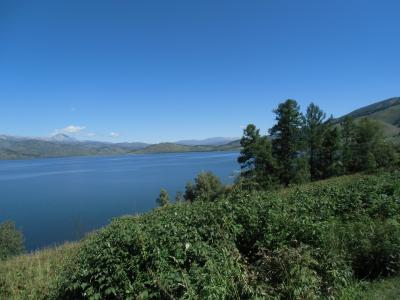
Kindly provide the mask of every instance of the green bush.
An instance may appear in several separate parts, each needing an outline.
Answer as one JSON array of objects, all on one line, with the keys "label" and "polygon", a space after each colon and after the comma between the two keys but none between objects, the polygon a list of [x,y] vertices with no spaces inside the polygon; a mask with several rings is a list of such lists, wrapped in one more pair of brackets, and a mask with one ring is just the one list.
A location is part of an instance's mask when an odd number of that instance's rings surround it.
[{"label": "green bush", "polygon": [[54,297],[65,299],[91,298],[96,299],[152,299],[167,298],[196,299],[200,298],[221,299],[255,298],[292,299],[309,299],[325,297],[334,297],[357,278],[391,275],[400,271],[400,205],[399,172],[374,176],[357,176],[351,179],[347,177],[274,192],[251,192],[234,189],[226,196],[221,196],[214,202],[199,201],[176,205],[171,205],[137,217],[125,217],[114,220],[110,225],[84,241],[74,261],[62,274]]},{"label": "green bush", "polygon": [[14,221],[6,221],[0,224],[0,260],[6,259],[12,256],[20,254],[24,252],[24,240],[22,232],[16,229]]},{"label": "green bush", "polygon": [[246,281],[242,275],[244,271],[239,252],[235,249],[234,238],[237,227],[229,216],[224,216],[223,206],[210,207],[200,202],[192,205],[176,205],[156,210],[152,213],[138,217],[129,217],[117,219],[109,226],[85,242],[77,258],[77,264],[67,270],[61,284],[57,298],[69,298],[90,297],[101,299],[123,298],[124,299],[193,297],[198,294],[205,298],[213,296],[224,298],[232,294],[239,296],[246,290]]},{"label": "green bush", "polygon": [[400,272],[400,225],[397,220],[392,219],[388,219],[384,221],[380,221],[364,218],[364,219],[353,223],[345,224],[342,229],[341,238],[344,248],[348,254],[350,262],[354,271],[356,277],[362,279],[371,279],[383,276],[393,275]]},{"label": "green bush", "polygon": [[184,198],[187,201],[206,201],[210,202],[215,200],[224,193],[224,186],[221,182],[219,178],[211,172],[202,172],[195,178],[194,183],[187,183]]}]

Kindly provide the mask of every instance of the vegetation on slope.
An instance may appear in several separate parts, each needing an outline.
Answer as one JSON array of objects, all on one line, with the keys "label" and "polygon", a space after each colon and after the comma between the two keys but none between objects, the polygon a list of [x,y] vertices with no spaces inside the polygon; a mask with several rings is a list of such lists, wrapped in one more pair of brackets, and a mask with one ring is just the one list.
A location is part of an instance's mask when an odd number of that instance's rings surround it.
[{"label": "vegetation on slope", "polygon": [[211,297],[220,299],[227,298],[233,299],[251,297],[291,299],[308,299],[336,296],[355,280],[399,274],[400,267],[400,173],[375,176],[335,179],[285,190],[281,192],[248,192],[237,189],[213,202],[195,201],[190,204],[170,205],[141,216],[120,218],[113,221],[110,225],[84,241],[72,263],[66,267],[60,278],[55,297],[67,299],[90,298],[112,299],[117,298],[131,299],[181,298],[190,299]]},{"label": "vegetation on slope", "polygon": [[144,148],[133,151],[132,153],[144,154],[149,153],[165,153],[188,152],[197,152],[220,151],[231,151],[240,149],[240,145],[238,141],[233,141],[235,142],[230,142],[224,145],[200,145],[194,146],[184,145],[172,143],[161,143],[148,146]]},{"label": "vegetation on slope", "polygon": [[0,299],[24,300],[29,299],[35,300],[40,299],[48,299],[50,293],[56,286],[57,279],[61,271],[65,266],[76,251],[78,247],[78,243],[68,243],[61,246],[53,248],[45,249],[32,253],[18,256],[9,259],[5,261],[0,262]]},{"label": "vegetation on slope", "polygon": [[379,122],[383,128],[385,135],[395,142],[399,142],[400,140],[399,133],[400,135],[400,97],[396,97],[385,100],[363,107],[352,112],[348,114],[343,117],[336,120],[336,122],[341,122],[346,117],[350,117],[356,120],[356,121],[364,118],[368,118],[373,119]]},{"label": "vegetation on slope", "polygon": [[[162,297],[200,298],[207,295],[230,298],[249,297],[292,299],[306,299],[334,296],[338,299],[397,299],[389,297],[400,294],[399,278],[371,284],[361,280],[398,274],[400,195],[400,173],[373,176],[357,175],[336,178],[281,190],[276,192],[251,192],[235,189],[228,195],[224,192],[211,202],[204,198],[160,208],[143,216],[118,218],[109,226],[80,243],[81,249],[74,243],[8,259],[0,265],[0,299],[44,299],[62,297],[94,298],[96,294],[106,298],[116,298],[122,294],[127,298],[141,295],[142,299]],[[229,276],[233,276],[237,283],[232,286]]]}]

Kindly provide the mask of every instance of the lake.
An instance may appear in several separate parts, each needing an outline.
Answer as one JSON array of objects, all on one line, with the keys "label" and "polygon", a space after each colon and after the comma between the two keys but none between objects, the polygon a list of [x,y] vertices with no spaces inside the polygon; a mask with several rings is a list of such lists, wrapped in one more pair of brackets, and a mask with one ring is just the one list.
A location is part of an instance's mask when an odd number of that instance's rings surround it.
[{"label": "lake", "polygon": [[26,248],[31,250],[79,239],[87,232],[108,224],[112,218],[123,215],[140,213],[148,211],[155,207],[160,188],[164,188],[169,192],[171,200],[175,198],[176,191],[184,191],[185,183],[192,180],[199,172],[210,171],[219,176],[224,183],[231,183],[240,168],[236,161],[238,152],[204,152],[198,153],[155,154],[100,157],[76,157],[10,161],[0,161],[0,221],[13,220],[24,233]]}]

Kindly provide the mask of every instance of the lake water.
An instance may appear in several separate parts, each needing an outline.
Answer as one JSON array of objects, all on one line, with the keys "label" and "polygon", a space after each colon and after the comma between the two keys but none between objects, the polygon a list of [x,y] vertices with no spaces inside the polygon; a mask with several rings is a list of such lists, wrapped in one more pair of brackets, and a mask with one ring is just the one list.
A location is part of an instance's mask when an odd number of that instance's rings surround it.
[{"label": "lake water", "polygon": [[155,154],[105,157],[83,157],[6,161],[0,161],[0,222],[7,220],[14,220],[18,228],[22,230],[26,239],[25,243],[28,251],[81,238],[87,232],[108,224],[113,217],[149,211],[157,205],[155,201],[161,187],[167,189],[173,200],[177,190],[184,191],[186,182],[191,181],[200,171],[211,171],[220,177],[224,183],[232,182],[239,168],[236,162],[238,152],[209,152],[204,153]]}]

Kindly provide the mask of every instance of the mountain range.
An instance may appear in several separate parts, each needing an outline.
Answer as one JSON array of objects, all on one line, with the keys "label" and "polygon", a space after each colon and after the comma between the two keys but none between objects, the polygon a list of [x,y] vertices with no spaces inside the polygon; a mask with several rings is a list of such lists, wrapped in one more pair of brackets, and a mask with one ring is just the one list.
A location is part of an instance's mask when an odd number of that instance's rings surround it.
[{"label": "mountain range", "polygon": [[217,137],[212,137],[214,138],[209,138],[201,140],[182,140],[175,142],[175,144],[191,146],[207,145],[207,146],[211,145],[218,146],[224,145],[228,143],[232,142],[239,139],[240,138],[235,138]]},{"label": "mountain range", "polygon": [[200,140],[182,141],[174,143],[168,143],[150,144],[138,142],[124,143],[113,143],[94,141],[81,141],[69,136],[65,134],[58,134],[48,138],[41,138],[19,137],[4,135],[0,135],[0,159],[4,160],[9,159],[24,159],[48,157],[82,156],[103,155],[139,154],[148,153],[190,152],[200,151],[219,151],[238,150],[240,146],[239,140],[234,140],[227,138],[212,138],[205,140]]},{"label": "mountain range", "polygon": [[[0,135],[0,159],[24,159],[46,157],[82,156],[99,155],[113,155],[132,154],[155,153],[208,151],[231,151],[240,149],[240,142],[238,138],[215,137],[202,140],[183,140],[171,143],[150,144],[138,142],[112,143],[93,141],[81,141],[62,133],[46,138],[41,138],[19,137],[4,135]],[[381,123],[386,137],[396,143],[400,143],[400,97],[385,100],[357,109],[342,117],[335,119],[338,124],[344,117],[349,116],[357,120],[368,117],[376,120]]]}]

